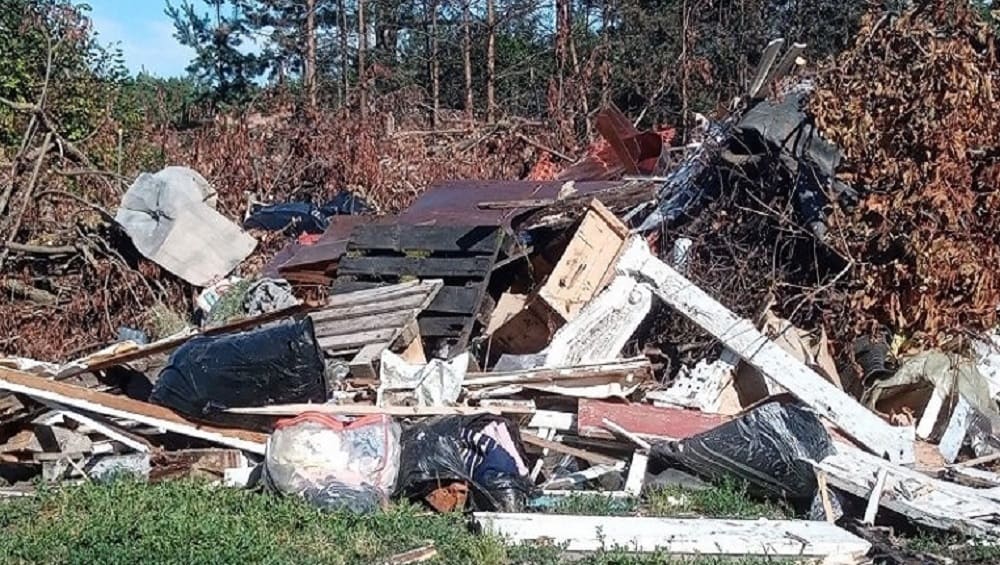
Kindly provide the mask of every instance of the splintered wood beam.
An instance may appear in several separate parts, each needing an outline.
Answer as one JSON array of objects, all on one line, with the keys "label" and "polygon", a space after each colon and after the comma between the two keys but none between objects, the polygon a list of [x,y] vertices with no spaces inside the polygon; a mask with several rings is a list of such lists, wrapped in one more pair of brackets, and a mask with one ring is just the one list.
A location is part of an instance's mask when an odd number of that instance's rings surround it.
[{"label": "splintered wood beam", "polygon": [[736,315],[689,280],[652,254],[642,239],[634,237],[627,245],[617,268],[620,272],[628,274],[649,285],[660,299],[695,323],[737,354],[747,363],[788,391],[872,452],[898,463],[912,463],[914,459],[914,429],[892,426],[787,352],[759,331],[753,323]]},{"label": "splintered wood beam", "polygon": [[613,516],[587,516],[475,512],[473,517],[485,531],[503,536],[511,543],[516,544],[543,539],[572,552],[594,552],[618,546],[632,552],[660,552],[679,555],[760,555],[769,557],[820,558],[829,556],[846,557],[862,557],[872,548],[869,542],[828,522],[791,520],[730,520],[697,518],[689,519]]},{"label": "splintered wood beam", "polygon": [[1000,527],[994,518],[1000,515],[1000,502],[992,499],[990,489],[977,489],[933,478],[915,470],[885,460],[844,443],[837,443],[837,453],[817,462],[810,462],[814,468],[825,473],[829,485],[864,500],[870,500],[874,491],[880,491],[879,506],[903,515],[914,522],[928,527],[959,532],[967,535],[997,537],[1000,533]]}]

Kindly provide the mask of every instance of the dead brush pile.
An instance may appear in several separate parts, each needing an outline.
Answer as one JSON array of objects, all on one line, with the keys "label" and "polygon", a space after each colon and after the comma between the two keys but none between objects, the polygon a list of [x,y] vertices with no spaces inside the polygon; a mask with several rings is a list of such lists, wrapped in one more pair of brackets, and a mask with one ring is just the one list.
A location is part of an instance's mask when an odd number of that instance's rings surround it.
[{"label": "dead brush pile", "polygon": [[424,95],[416,90],[404,90],[379,98],[365,120],[356,111],[314,111],[294,115],[291,111],[267,113],[228,119],[192,132],[167,132],[163,141],[169,163],[186,165],[201,172],[218,189],[221,209],[232,217],[244,212],[247,194],[280,201],[310,197],[318,203],[344,189],[358,193],[387,213],[403,209],[430,184],[447,179],[516,179],[525,177],[533,163],[544,153],[538,146],[565,151],[546,125],[514,119],[469,127],[460,113],[441,112],[439,131],[432,131],[426,111],[420,110]]},{"label": "dead brush pile", "polygon": [[[26,202],[23,220],[13,241],[42,246],[70,246],[77,250],[63,255],[13,253],[4,267],[0,297],[0,349],[1,353],[59,362],[91,352],[97,346],[114,342],[120,327],[143,328],[152,338],[162,337],[166,319],[186,319],[198,290],[142,257],[110,222],[131,179],[144,170],[154,172],[167,165],[186,165],[202,173],[217,189],[220,213],[241,224],[250,197],[281,202],[309,198],[320,204],[344,188],[356,192],[387,213],[403,209],[430,184],[447,178],[522,178],[547,147],[562,151],[546,126],[518,120],[469,127],[445,114],[439,132],[432,132],[418,93],[404,91],[376,100],[367,120],[353,110],[293,114],[287,102],[269,100],[268,109],[255,114],[220,119],[197,128],[183,131],[151,127],[145,132],[133,132],[124,150],[123,182],[106,175],[64,176],[58,171],[83,168],[52,151],[42,164],[38,183],[49,195]],[[288,240],[280,234],[255,232],[259,247],[240,267],[237,274],[254,275]],[[104,157],[115,148],[114,123],[102,128],[82,149],[99,163],[115,162]],[[31,298],[24,290],[38,290]]]},{"label": "dead brush pile", "polygon": [[964,330],[983,331],[995,327],[1000,295],[1000,169],[1000,115],[995,111],[1000,93],[1000,66],[997,59],[998,40],[991,29],[965,0],[924,1],[898,17],[879,14],[868,16],[854,46],[820,74],[811,108],[821,129],[845,151],[845,179],[867,191],[855,210],[836,210],[831,220],[830,244],[854,264],[848,289],[854,331],[866,331],[874,320],[929,343],[944,343]]}]

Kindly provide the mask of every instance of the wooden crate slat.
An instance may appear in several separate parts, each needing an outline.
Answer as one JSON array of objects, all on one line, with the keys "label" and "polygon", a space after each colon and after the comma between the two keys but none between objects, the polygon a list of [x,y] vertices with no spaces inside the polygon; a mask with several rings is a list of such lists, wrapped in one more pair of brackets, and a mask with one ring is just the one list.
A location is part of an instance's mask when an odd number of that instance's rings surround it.
[{"label": "wooden crate slat", "polygon": [[424,278],[475,278],[484,279],[489,273],[495,260],[493,257],[446,258],[434,257],[377,257],[364,256],[360,257],[346,257],[341,260],[338,271],[342,275],[364,276],[374,278],[396,278],[410,276]]},{"label": "wooden crate slat", "polygon": [[493,255],[499,247],[503,235],[501,231],[491,226],[441,226],[366,225],[356,227],[352,232],[348,247],[350,251],[362,250],[370,255],[375,251],[389,251],[401,253],[412,250],[420,250],[434,252],[463,253],[481,255]]}]

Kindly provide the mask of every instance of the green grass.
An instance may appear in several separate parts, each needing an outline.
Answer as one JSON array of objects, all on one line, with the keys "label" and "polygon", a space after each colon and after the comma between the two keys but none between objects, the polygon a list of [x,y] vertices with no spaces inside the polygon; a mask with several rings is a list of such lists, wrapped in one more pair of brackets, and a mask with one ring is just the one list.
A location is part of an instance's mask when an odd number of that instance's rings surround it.
[{"label": "green grass", "polygon": [[647,496],[644,507],[645,514],[653,516],[698,516],[714,518],[747,519],[767,518],[772,519],[786,519],[794,517],[791,509],[782,503],[756,500],[749,495],[745,484],[733,481],[726,481],[707,489],[701,490],[686,489],[679,487],[668,487],[651,492]]},{"label": "green grass", "polygon": [[[41,491],[38,496],[0,502],[0,563],[291,563],[378,564],[394,554],[434,542],[439,556],[429,563],[501,565],[505,564],[550,565],[567,562],[559,547],[547,546],[507,546],[500,537],[470,534],[463,516],[430,514],[412,505],[399,505],[371,516],[323,513],[294,498],[279,498],[243,491],[210,487],[194,481],[176,481],[150,485],[123,480],[107,484],[92,484]],[[679,560],[662,555],[636,556],[610,549],[574,562],[586,565],[670,565],[683,563],[699,565],[755,565],[769,562],[757,559],[705,559]]]},{"label": "green grass", "polygon": [[974,540],[958,534],[923,531],[914,536],[901,538],[903,546],[909,551],[950,558],[957,563],[972,563],[991,564],[1000,563],[1000,546],[978,543]]}]

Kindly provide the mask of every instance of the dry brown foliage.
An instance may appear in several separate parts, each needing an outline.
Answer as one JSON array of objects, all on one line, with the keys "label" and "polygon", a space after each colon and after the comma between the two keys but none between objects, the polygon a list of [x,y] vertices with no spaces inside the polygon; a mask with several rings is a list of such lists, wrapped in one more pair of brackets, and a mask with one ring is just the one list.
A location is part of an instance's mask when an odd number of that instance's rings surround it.
[{"label": "dry brown foliage", "polygon": [[937,344],[964,330],[983,330],[995,327],[1000,299],[1000,214],[1000,165],[1000,115],[995,110],[1000,87],[1000,67],[997,60],[997,37],[964,0],[925,1],[898,18],[876,14],[867,18],[853,48],[839,57],[833,66],[820,74],[812,108],[820,128],[844,149],[849,180],[870,190],[854,211],[837,210],[832,219],[831,232],[834,247],[855,262],[850,301],[855,331],[862,331],[873,320]]},{"label": "dry brown foliage", "polygon": [[[467,130],[462,112],[442,116],[442,133],[431,132],[419,93],[400,92],[375,101],[370,120],[362,121],[356,113],[340,112],[295,114],[281,101],[269,103],[269,109],[256,114],[225,118],[187,132],[152,128],[125,150],[125,177],[132,178],[144,168],[155,170],[166,164],[185,165],[200,171],[218,190],[220,211],[237,223],[242,221],[250,194],[260,199],[281,201],[309,197],[320,203],[345,188],[361,194],[386,213],[403,209],[430,184],[443,179],[523,178],[544,152],[534,145],[549,146],[560,152],[565,147],[551,146],[553,128],[516,119]],[[187,318],[196,290],[138,255],[119,231],[110,228],[97,212],[66,198],[44,198],[30,204],[16,242],[52,245],[78,245],[86,250],[71,257],[48,258],[22,254],[12,255],[3,276],[56,295],[57,304],[38,304],[8,291],[0,294],[0,353],[63,361],[113,341],[120,325],[154,330],[153,307],[163,304]],[[116,182],[93,176],[63,177],[54,171],[76,167],[54,153],[46,160],[40,184],[51,190],[65,190],[114,214],[121,196]],[[240,274],[255,274],[288,239],[279,234],[253,233],[260,243],[257,250],[240,268]],[[98,153],[115,145],[114,127],[107,127],[83,149]]]}]

